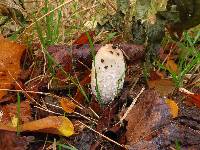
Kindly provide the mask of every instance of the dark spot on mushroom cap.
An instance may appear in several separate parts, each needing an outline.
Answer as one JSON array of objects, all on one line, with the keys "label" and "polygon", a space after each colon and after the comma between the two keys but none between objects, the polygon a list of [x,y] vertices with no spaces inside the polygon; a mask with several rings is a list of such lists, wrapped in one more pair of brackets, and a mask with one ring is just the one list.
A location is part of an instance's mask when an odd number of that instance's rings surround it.
[{"label": "dark spot on mushroom cap", "polygon": [[117,53],[118,56],[121,54]]},{"label": "dark spot on mushroom cap", "polygon": [[99,69],[100,71],[100,66]]},{"label": "dark spot on mushroom cap", "polygon": [[103,67],[106,69],[109,67],[107,66]]},{"label": "dark spot on mushroom cap", "polygon": [[113,51],[108,51],[112,54],[113,54]]},{"label": "dark spot on mushroom cap", "polygon": [[112,68],[112,65],[111,66]]},{"label": "dark spot on mushroom cap", "polygon": [[115,49],[117,48],[117,45],[112,45],[112,48]]},{"label": "dark spot on mushroom cap", "polygon": [[104,61],[104,59],[101,59],[102,64]]}]

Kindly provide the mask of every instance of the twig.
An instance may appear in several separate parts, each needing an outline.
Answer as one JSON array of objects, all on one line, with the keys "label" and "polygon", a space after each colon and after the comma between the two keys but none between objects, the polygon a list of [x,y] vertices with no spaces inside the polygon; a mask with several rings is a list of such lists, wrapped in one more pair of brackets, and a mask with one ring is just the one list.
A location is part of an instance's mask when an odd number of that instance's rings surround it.
[{"label": "twig", "polygon": [[123,122],[123,121],[127,116],[135,104],[140,95],[142,94],[145,89],[144,86],[139,93],[135,98],[129,107],[126,112],[120,120],[120,123]]},{"label": "twig", "polygon": [[77,122],[79,122],[86,127],[92,131],[96,133],[104,138],[109,141],[123,148],[128,149],[123,145],[122,145],[117,142],[102,134],[88,126],[80,121]]}]

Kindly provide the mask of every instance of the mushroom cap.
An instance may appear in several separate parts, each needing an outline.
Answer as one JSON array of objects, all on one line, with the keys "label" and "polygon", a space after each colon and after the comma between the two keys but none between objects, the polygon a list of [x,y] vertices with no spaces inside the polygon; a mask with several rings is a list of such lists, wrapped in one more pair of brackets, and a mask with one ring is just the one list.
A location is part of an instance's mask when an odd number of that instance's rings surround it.
[{"label": "mushroom cap", "polygon": [[[108,103],[112,101],[117,95],[123,87],[124,80],[125,76],[125,69],[126,71],[124,57],[122,51],[118,48],[114,46],[112,45],[114,44],[105,44],[107,45],[101,47],[98,51],[92,64],[91,79],[91,85],[92,91],[95,96],[97,96],[96,83],[98,84],[98,91],[100,95],[100,97],[103,103]],[[96,78],[95,75],[95,69],[96,71]]]}]

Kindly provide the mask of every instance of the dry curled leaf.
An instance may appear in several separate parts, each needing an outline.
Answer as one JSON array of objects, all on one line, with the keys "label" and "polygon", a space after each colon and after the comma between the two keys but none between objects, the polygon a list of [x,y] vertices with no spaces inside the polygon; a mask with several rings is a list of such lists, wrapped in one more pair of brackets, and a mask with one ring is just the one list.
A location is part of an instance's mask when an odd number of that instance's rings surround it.
[{"label": "dry curled leaf", "polygon": [[67,118],[63,116],[51,116],[41,119],[26,123],[22,125],[22,131],[38,131],[42,132],[49,133],[57,134],[67,136],[67,137],[72,135],[74,132],[74,128],[72,122]]},{"label": "dry curled leaf", "polygon": [[[10,40],[3,38],[1,35],[0,37],[0,88],[3,89],[10,89],[13,83],[15,81],[13,80],[18,78],[21,71],[20,64],[21,57],[26,47],[15,42],[9,41]],[[0,91],[0,100],[1,102],[1,98],[7,94],[7,91]]]},{"label": "dry curled leaf", "polygon": [[[41,119],[25,123],[21,125],[20,126],[20,130],[18,131],[22,132],[26,131],[39,132],[50,133],[55,134],[62,135],[67,137],[72,135],[73,133],[74,135],[74,127],[71,121],[67,118],[63,116],[51,116]],[[17,131],[17,128],[12,126],[7,125],[1,122],[0,123],[0,130],[15,131]]]}]

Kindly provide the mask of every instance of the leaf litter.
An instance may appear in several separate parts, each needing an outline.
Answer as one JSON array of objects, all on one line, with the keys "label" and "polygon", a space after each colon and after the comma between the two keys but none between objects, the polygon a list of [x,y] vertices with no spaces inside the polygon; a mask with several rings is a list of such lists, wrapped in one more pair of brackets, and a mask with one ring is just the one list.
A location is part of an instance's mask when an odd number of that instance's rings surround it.
[{"label": "leaf litter", "polygon": [[[120,94],[110,103],[104,106],[98,103],[95,96],[91,94],[91,90],[89,86],[90,80],[90,70],[92,65],[91,44],[87,36],[86,32],[80,33],[80,38],[73,40],[72,44],[50,45],[46,51],[51,55],[55,62],[49,68],[43,64],[45,60],[43,52],[35,53],[35,60],[30,59],[29,67],[28,71],[22,69],[20,61],[25,50],[24,46],[3,38],[1,38],[0,44],[4,47],[8,46],[11,51],[7,56],[2,52],[1,62],[3,65],[0,78],[6,80],[8,85],[1,87],[2,96],[1,99],[1,120],[0,129],[4,132],[1,132],[0,137],[6,136],[10,141],[9,145],[1,144],[3,148],[7,147],[11,148],[19,146],[22,149],[27,149],[27,145],[35,145],[28,139],[28,135],[34,135],[35,139],[40,139],[38,135],[47,135],[42,133],[50,133],[48,138],[54,137],[53,147],[59,147],[59,144],[73,145],[78,149],[151,149],[174,148],[177,140],[183,148],[198,148],[200,142],[199,111],[199,97],[198,90],[187,94],[178,93],[177,88],[169,72],[174,72],[177,76],[181,74],[176,55],[170,50],[166,52],[166,47],[161,49],[159,45],[163,31],[163,26],[167,22],[162,22],[163,17],[171,21],[167,26],[171,36],[177,32],[181,35],[181,31],[175,29],[177,17],[173,10],[169,10],[167,1],[162,1],[159,6],[154,7],[157,2],[153,0],[144,6],[140,3],[131,2],[131,7],[137,7],[136,12],[132,12],[131,9],[127,9],[128,3],[118,0],[116,4],[109,2],[108,6],[114,8],[114,11],[107,14],[104,18],[103,23],[97,22],[97,27],[94,34],[93,30],[88,32],[93,42],[97,41],[94,45],[95,54],[102,46],[100,43],[114,43],[113,47],[117,46],[123,51],[127,66],[125,77],[124,86]],[[158,54],[158,50],[164,50],[163,56],[158,56],[163,62],[163,66],[155,71],[155,67],[150,69],[150,74],[145,74],[145,69],[149,69],[141,67],[144,59],[154,57]],[[120,34],[106,42],[96,39],[98,31],[103,29]],[[136,17],[143,20],[134,20],[138,32],[133,32],[133,38],[140,38],[138,39],[133,39],[129,37],[131,33],[129,27],[133,24],[124,22],[127,18],[132,19],[127,13],[136,13]],[[19,47],[19,51],[11,57],[10,53],[16,51],[12,49],[15,46]],[[20,103],[16,103],[17,99],[16,92],[21,92]],[[184,100],[192,102],[193,105],[187,105]],[[148,45],[140,45],[142,41],[146,41]],[[143,86],[145,89],[141,94],[138,94]],[[151,54],[153,48],[157,50],[154,54]],[[26,77],[22,77],[21,73],[27,73]],[[14,132],[20,133],[20,136],[16,137]],[[45,148],[50,147],[50,143],[44,145]],[[146,33],[139,33],[141,36],[134,36],[142,31]],[[0,138],[0,142],[5,143],[4,139]],[[144,49],[149,48],[148,54]],[[175,48],[176,53],[181,49]],[[181,26],[181,30],[188,27]],[[147,19],[150,25],[145,24]],[[87,95],[83,95],[83,89]],[[44,137],[42,144],[46,142]],[[39,45],[37,49],[42,49]],[[21,145],[17,142],[21,140]],[[186,79],[186,83],[190,80]],[[78,17],[75,12],[75,17]],[[62,135],[62,137],[55,136]]]}]

